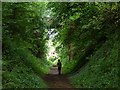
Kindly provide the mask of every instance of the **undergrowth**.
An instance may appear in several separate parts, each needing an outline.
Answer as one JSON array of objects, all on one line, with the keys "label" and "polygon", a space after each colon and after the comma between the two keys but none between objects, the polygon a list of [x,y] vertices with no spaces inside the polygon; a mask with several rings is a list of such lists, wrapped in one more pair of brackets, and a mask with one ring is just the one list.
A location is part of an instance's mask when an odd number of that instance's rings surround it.
[{"label": "undergrowth", "polygon": [[88,88],[92,87],[95,88],[99,87],[100,88],[104,87],[105,88],[109,88],[120,87],[119,84],[119,79],[118,75],[119,71],[118,64],[119,66],[118,53],[118,49],[120,45],[119,45],[120,43],[118,41],[118,37],[116,33],[115,35],[114,35],[101,46],[101,48],[96,51],[94,55],[93,53],[89,58],[89,61],[87,65],[86,65],[84,69],[83,69],[77,74],[71,77],[70,78],[71,81],[73,85],[77,88],[83,88],[81,87],[86,88],[86,87]]},{"label": "undergrowth", "polygon": [[48,62],[46,62],[44,58],[42,59],[40,59],[34,56],[27,48],[31,46],[30,45],[25,43],[26,42],[11,40],[12,39],[7,39],[4,41],[5,45],[6,46],[2,47],[6,49],[3,51],[3,59],[2,64],[3,62],[3,68],[2,72],[3,71],[2,75],[3,77],[2,81],[3,85],[3,88],[29,88],[27,87],[32,88],[46,88],[47,86],[43,80],[42,80],[41,76],[44,75],[44,74],[49,72],[49,67]]}]

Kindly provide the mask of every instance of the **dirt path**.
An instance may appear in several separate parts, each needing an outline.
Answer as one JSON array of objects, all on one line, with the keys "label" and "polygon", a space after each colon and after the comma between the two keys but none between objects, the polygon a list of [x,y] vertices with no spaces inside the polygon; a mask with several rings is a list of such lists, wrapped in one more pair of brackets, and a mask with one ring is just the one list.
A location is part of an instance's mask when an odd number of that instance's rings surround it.
[{"label": "dirt path", "polygon": [[43,78],[47,84],[48,84],[49,88],[71,88],[71,90],[73,90],[73,88],[70,84],[68,78],[67,80],[67,76],[63,75],[58,75],[57,67],[52,67],[49,74],[48,74]]}]

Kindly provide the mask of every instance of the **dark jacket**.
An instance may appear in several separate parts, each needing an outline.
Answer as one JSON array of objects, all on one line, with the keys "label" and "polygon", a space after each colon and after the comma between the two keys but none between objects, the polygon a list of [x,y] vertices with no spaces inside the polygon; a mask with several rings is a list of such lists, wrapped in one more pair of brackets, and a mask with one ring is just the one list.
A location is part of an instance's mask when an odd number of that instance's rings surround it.
[{"label": "dark jacket", "polygon": [[58,68],[58,70],[61,70],[61,65],[62,67],[60,60],[57,64]]}]

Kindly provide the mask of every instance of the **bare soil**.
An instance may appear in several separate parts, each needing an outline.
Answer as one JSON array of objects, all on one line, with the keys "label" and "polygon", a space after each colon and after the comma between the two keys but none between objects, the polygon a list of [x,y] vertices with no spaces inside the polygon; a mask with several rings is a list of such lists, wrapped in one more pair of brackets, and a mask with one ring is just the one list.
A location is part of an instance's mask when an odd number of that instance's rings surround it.
[{"label": "bare soil", "polygon": [[[45,75],[44,78],[43,78],[49,87],[50,88],[66,88],[65,90],[67,90],[68,87],[68,89],[73,90],[73,88],[69,81],[67,76],[65,75],[60,74],[62,75],[58,75],[58,72],[57,67],[52,67],[49,73],[50,74]],[[72,89],[70,89],[70,88],[71,88]]]}]

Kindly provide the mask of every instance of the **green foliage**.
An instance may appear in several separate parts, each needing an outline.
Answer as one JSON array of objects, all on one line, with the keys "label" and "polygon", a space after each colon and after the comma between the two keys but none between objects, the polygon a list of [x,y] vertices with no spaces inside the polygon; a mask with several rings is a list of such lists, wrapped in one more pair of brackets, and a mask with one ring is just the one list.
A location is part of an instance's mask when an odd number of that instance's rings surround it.
[{"label": "green foliage", "polygon": [[[11,41],[9,38],[9,40],[5,39],[7,40],[3,42],[6,42],[6,47],[3,47],[8,49],[4,50],[3,55],[3,88],[16,87],[31,87],[32,85],[32,88],[41,87],[41,88],[46,87],[46,86],[41,78],[39,76],[41,75],[45,74],[43,73],[48,73],[49,69],[49,67],[48,63],[44,60],[42,60],[36,57],[27,49],[26,49],[29,45],[23,42],[19,41],[19,48],[18,46],[18,42],[16,41],[15,41],[16,39]],[[38,76],[36,75],[36,74],[40,75]]]},{"label": "green foliage", "polygon": [[[95,2],[87,3],[89,2],[84,3],[70,2],[72,3],[66,2],[68,3],[49,3],[48,5],[51,10],[54,13],[50,15],[54,18],[52,18],[51,28],[57,28],[58,35],[55,37],[54,42],[56,45],[59,41],[60,45],[56,47],[63,64],[63,73],[73,73],[77,71],[80,71],[79,73],[71,78],[72,83],[77,87],[119,87],[118,82],[118,75],[117,77],[118,72],[118,68],[117,66],[119,62],[117,59],[118,49],[118,38],[113,39],[115,38],[112,37],[118,37],[120,25],[119,27],[120,21],[119,22],[120,15],[118,14],[120,11],[120,7],[119,2],[111,3],[103,3]],[[80,69],[81,67],[86,67],[81,70]],[[111,80],[109,79],[112,78]]]},{"label": "green foliage", "polygon": [[[33,44],[32,47],[29,48],[35,56],[40,58],[43,57],[44,57],[45,51],[46,45],[45,47],[46,40],[44,36],[45,36],[45,31],[44,33],[45,28],[43,18],[44,18],[42,14],[43,14],[43,10],[45,9],[45,5],[44,7],[42,6],[46,4],[44,3],[3,3],[3,37],[4,35],[3,39],[3,41],[5,37],[9,37],[14,39],[14,38],[18,37],[17,38],[27,42]],[[6,36],[7,35],[9,36]]]},{"label": "green foliage", "polygon": [[3,15],[3,32],[3,74],[2,74],[4,79],[3,80],[3,88],[27,88],[46,88],[47,86],[43,80],[41,79],[41,75],[43,75],[49,71],[49,63],[47,62],[45,54],[46,50],[46,45],[45,47],[46,39],[45,33],[44,31],[45,29],[43,17],[43,11],[45,10],[46,6],[46,4],[44,3],[36,3],[32,2],[28,3],[16,3],[12,2],[10,3],[3,3],[3,9],[2,7]]},{"label": "green foliage", "polygon": [[110,39],[103,45],[102,46],[99,50],[97,50],[95,54],[91,55],[90,59],[89,57],[90,62],[87,64],[85,68],[80,71],[81,72],[75,75],[70,78],[72,82],[75,86],[75,87],[79,88],[84,87],[89,87],[98,88],[96,87],[103,88],[101,87],[108,88],[112,88],[119,87],[119,78],[118,73],[119,75],[118,63],[119,65],[118,56],[118,47],[119,49],[117,38],[119,37],[115,37],[118,35],[116,34],[115,33],[112,37],[112,39]]},{"label": "green foliage", "polygon": [[[16,64],[12,70],[13,71],[7,71],[3,72],[3,77],[2,75],[3,80],[2,84],[3,82],[3,88],[12,88],[10,87],[15,88],[47,88],[47,86],[43,80],[38,76],[36,75],[31,67],[28,68],[27,66],[20,62],[18,63],[20,64]],[[3,63],[5,65],[4,63],[6,63],[4,60]]]},{"label": "green foliage", "polygon": [[[120,33],[119,30],[120,26],[120,6],[119,2],[110,3],[86,2],[81,3],[73,2],[60,3],[60,2],[39,3],[35,2],[28,3],[3,3],[3,62],[3,78],[4,76],[3,85],[4,88],[9,87],[21,87],[19,86],[27,87],[31,87],[33,81],[33,87],[47,87],[44,83],[41,78],[38,78],[37,74],[41,75],[48,72],[52,62],[48,62],[46,57],[47,49],[46,42],[49,36],[47,28],[51,30],[51,29],[55,30],[50,34],[53,35],[52,33],[57,34],[54,39],[52,39],[53,42],[59,57],[62,62],[63,67],[62,68],[64,74],[68,73],[72,73],[78,71],[80,67],[86,66],[78,74],[71,77],[72,84],[76,87],[119,87],[117,73],[118,75],[118,66],[119,62],[117,58],[118,51],[119,45],[118,37]],[[53,64],[57,64],[56,63],[57,58],[54,62]],[[23,78],[25,76],[29,76],[24,78],[24,81]],[[21,82],[25,81],[25,83]],[[19,73],[18,75],[17,70]]]},{"label": "green foliage", "polygon": [[71,71],[75,66],[77,63],[77,61],[75,60],[70,61],[66,60],[65,60],[61,63],[63,63],[62,67],[63,66],[62,70],[63,74],[70,73],[71,73]]}]

